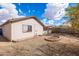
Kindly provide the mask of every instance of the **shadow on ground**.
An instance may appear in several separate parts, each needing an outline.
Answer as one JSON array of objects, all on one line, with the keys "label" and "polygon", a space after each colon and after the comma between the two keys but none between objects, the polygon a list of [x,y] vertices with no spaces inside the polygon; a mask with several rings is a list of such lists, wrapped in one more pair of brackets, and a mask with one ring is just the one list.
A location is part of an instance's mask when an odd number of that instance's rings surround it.
[{"label": "shadow on ground", "polygon": [[[42,55],[49,56],[79,56],[79,46],[75,46],[71,44],[66,44],[60,43],[56,42],[58,43],[49,43],[45,45],[43,45],[37,48],[37,50],[38,50],[44,54]],[[35,54],[38,55],[40,54]]]},{"label": "shadow on ground", "polygon": [[[69,36],[66,34],[60,34],[62,33],[58,34],[56,33],[48,36],[32,38],[33,39],[26,40],[19,42],[13,43],[15,42],[10,42],[13,44],[7,43],[4,45],[3,41],[4,42],[9,42],[1,37],[0,38],[0,43],[2,44],[3,42],[3,45],[0,46],[0,51],[1,49],[0,54],[0,55],[4,56],[7,55],[11,56],[9,55],[14,56],[79,56],[79,45],[75,44],[78,43],[79,43],[79,41],[77,37],[72,39],[71,37],[74,37],[70,35]],[[65,39],[65,38],[60,39],[60,36],[63,36],[68,38],[70,39]],[[68,43],[62,43],[64,42],[63,39],[66,41],[68,41],[68,42]],[[73,40],[74,41],[73,42],[72,42],[69,42],[71,39],[71,41]],[[72,43],[75,41],[77,42],[74,43]],[[52,42],[49,41],[53,40],[52,41]],[[62,42],[59,41],[62,40]],[[48,39],[50,40],[45,40]]]},{"label": "shadow on ground", "polygon": [[0,35],[0,42],[11,42],[9,40]]}]

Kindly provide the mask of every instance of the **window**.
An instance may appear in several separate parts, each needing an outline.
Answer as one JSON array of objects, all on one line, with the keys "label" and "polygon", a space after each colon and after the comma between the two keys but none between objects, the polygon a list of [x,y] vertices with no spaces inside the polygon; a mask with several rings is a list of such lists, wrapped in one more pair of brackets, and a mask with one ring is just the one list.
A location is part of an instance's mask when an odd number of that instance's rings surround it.
[{"label": "window", "polygon": [[32,32],[32,25],[28,25],[24,24],[22,26],[22,32],[24,33],[28,32]]},{"label": "window", "polygon": [[32,30],[32,26],[30,25],[28,25],[28,32],[31,32]]}]

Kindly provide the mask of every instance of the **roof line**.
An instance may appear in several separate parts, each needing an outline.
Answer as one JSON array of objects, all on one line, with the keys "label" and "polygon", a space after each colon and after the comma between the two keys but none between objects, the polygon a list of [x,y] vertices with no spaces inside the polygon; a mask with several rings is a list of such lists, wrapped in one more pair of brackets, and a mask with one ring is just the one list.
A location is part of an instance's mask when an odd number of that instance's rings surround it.
[{"label": "roof line", "polygon": [[34,16],[30,16],[32,17],[24,17],[18,18],[10,19],[1,25],[0,24],[1,27],[9,23],[13,23],[21,21],[27,20],[31,18],[32,18],[42,25],[44,28],[45,25]]}]

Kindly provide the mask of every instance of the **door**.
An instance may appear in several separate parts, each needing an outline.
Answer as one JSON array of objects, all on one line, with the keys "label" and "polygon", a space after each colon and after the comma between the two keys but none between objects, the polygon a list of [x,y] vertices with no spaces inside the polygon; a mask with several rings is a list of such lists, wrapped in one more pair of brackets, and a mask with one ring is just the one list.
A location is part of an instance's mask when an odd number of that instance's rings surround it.
[{"label": "door", "polygon": [[2,30],[1,28],[0,31],[0,35],[3,35]]}]

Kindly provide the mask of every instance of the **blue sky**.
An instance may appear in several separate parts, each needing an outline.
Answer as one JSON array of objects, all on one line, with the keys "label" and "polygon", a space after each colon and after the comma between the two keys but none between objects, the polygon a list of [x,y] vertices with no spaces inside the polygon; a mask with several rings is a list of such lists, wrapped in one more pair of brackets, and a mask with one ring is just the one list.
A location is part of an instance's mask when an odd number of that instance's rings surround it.
[{"label": "blue sky", "polygon": [[19,3],[13,3],[15,4],[18,11],[20,10],[24,13],[21,14],[21,13],[18,15],[31,16],[35,16],[40,19],[42,18],[42,14],[44,13],[44,9],[46,8],[46,3],[23,3],[17,4]]},{"label": "blue sky", "polygon": [[[47,23],[48,22],[48,19],[46,19],[46,17],[45,18],[43,14],[45,13],[45,10],[47,8],[47,3],[13,3],[13,4],[6,4],[6,5],[5,4],[1,4],[0,9],[2,9],[2,7],[3,7],[3,11],[2,10],[0,10],[0,13],[3,13],[3,14],[0,14],[1,15],[3,16],[4,14],[9,15],[9,14],[13,13],[13,16],[15,14],[16,17],[18,13],[19,16],[34,16],[37,17],[38,19],[41,20],[43,23]],[[60,25],[63,24],[67,20],[67,17],[64,17],[58,20],[50,21],[53,25]],[[75,3],[69,3],[69,6],[75,6],[76,4]],[[50,11],[50,15],[51,15],[51,12],[52,10]],[[43,19],[46,19],[46,20],[43,21]],[[4,13],[5,10],[6,12]],[[10,15],[9,17],[12,16]],[[11,13],[10,11],[12,11]],[[7,14],[9,12],[9,14]],[[3,18],[0,18],[3,19]],[[6,6],[6,5],[8,5]],[[8,10],[8,12],[7,11]],[[6,17],[5,18],[6,19]],[[4,7],[3,6],[4,6]],[[53,8],[54,9],[54,8]]]}]

